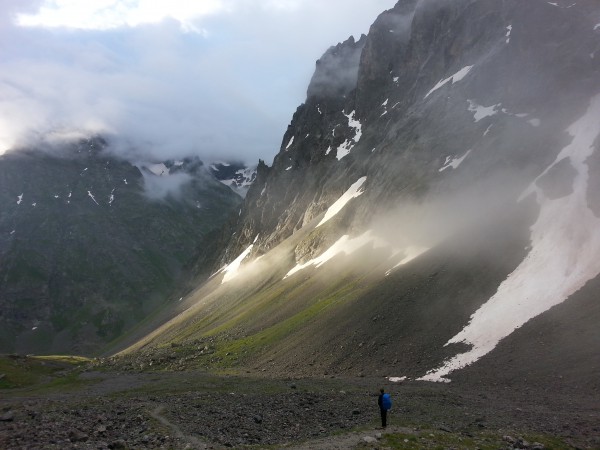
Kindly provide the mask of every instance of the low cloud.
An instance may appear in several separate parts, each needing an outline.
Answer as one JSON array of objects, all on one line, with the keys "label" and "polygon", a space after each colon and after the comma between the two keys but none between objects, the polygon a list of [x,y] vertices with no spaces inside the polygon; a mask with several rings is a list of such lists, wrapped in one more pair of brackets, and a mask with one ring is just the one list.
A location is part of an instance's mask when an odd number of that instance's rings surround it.
[{"label": "low cloud", "polygon": [[392,6],[395,1],[351,2],[285,1],[247,0],[236,2],[227,0],[209,2],[211,7],[204,12],[193,10],[156,11],[146,20],[126,10],[115,16],[115,8],[133,4],[142,9],[146,2],[104,1],[112,7],[105,15],[114,26],[98,23],[100,13],[88,4],[77,22],[67,16],[49,18],[52,12],[48,7],[61,2],[29,1],[15,2],[0,0],[0,154],[16,146],[31,146],[51,133],[62,135],[70,133],[105,134],[124,157],[136,158],[143,153],[149,161],[197,155],[205,159],[232,158],[253,162],[259,158],[270,160],[277,150],[283,133],[297,105],[303,101],[315,61],[330,45],[366,31],[379,12]]}]

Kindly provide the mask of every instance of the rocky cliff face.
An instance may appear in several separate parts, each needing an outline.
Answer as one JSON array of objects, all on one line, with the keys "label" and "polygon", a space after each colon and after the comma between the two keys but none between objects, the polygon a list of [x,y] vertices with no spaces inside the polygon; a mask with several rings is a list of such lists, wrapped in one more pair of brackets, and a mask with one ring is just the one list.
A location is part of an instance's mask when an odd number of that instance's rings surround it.
[{"label": "rocky cliff face", "polygon": [[221,225],[240,200],[230,189],[213,179],[197,159],[134,166],[107,153],[107,144],[102,138],[92,138],[48,152],[32,150],[20,150],[4,155],[0,161],[0,352],[44,353],[67,352],[90,354],[139,323],[152,312],[179,298],[179,287],[192,263],[209,248],[205,238]]},{"label": "rocky cliff face", "polygon": [[598,78],[598,13],[588,1],[574,6],[537,1],[452,1],[401,1],[391,10],[384,12],[357,43],[353,38],[328,50],[318,62],[305,103],[298,108],[284,136],[281,149],[265,176],[252,187],[224,260],[235,256],[259,235],[254,251],[262,254],[325,211],[360,176],[367,176],[365,195],[356,200],[355,220],[372,215],[373,207],[398,203],[401,198],[418,198],[433,191],[443,192],[477,182],[503,169],[522,181],[512,186],[512,197],[555,159],[566,140],[565,129],[586,109],[592,95],[600,89]]},{"label": "rocky cliff face", "polygon": [[[600,91],[600,12],[595,2],[464,0],[451,1],[402,1],[377,19],[366,36],[331,47],[318,62],[305,102],[296,110],[271,167],[261,163],[238,218],[230,223],[222,242],[221,272],[188,299],[189,310],[143,343],[219,335],[216,361],[231,360],[230,353],[251,365],[291,371],[316,372],[372,370],[383,365],[382,372],[440,381],[449,373],[483,359],[479,367],[492,367],[491,360],[484,357],[522,326],[526,336],[549,332],[554,342],[561,340],[538,319],[559,306],[566,308],[560,327],[582,307],[591,313],[574,326],[590,331],[582,341],[559,344],[551,355],[576,354],[588,377],[594,367],[586,352],[595,336],[588,285],[597,281],[600,270],[592,254],[600,250],[598,198],[593,189],[599,184],[598,159]],[[526,343],[522,341],[520,370],[542,373],[552,365],[550,356],[536,368],[530,365]],[[509,349],[502,343],[494,355],[509,365]],[[336,342],[336,348],[323,348],[323,342]]]}]

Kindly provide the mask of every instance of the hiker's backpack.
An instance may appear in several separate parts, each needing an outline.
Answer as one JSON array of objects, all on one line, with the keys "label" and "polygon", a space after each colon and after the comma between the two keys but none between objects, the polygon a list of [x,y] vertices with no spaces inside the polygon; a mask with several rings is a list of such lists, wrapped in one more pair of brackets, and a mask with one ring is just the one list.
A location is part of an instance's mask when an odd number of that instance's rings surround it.
[{"label": "hiker's backpack", "polygon": [[384,393],[382,397],[382,408],[385,410],[390,410],[392,406],[392,404],[391,395],[388,393]]}]

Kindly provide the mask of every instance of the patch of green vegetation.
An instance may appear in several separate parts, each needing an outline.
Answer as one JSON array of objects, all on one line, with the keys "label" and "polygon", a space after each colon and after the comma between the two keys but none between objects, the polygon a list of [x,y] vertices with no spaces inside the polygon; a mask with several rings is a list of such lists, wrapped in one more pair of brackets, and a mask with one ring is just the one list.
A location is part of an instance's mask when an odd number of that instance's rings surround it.
[{"label": "patch of green vegetation", "polygon": [[346,301],[359,295],[360,291],[355,285],[355,283],[347,283],[343,288],[339,289],[327,296],[316,301],[306,308],[286,319],[281,321],[274,325],[259,332],[249,336],[229,342],[222,343],[218,345],[214,356],[218,358],[219,362],[218,366],[225,367],[236,365],[241,358],[249,356],[264,348],[281,341],[287,336],[322,313],[325,310],[343,301]]},{"label": "patch of green vegetation", "polygon": [[13,355],[4,356],[0,356],[0,389],[9,389],[30,387],[42,383],[58,383],[58,377],[62,377],[65,372],[89,361],[87,358],[72,356],[41,356],[29,357]]},{"label": "patch of green vegetation", "polygon": [[[449,448],[494,450],[505,447],[509,444],[502,436],[489,433],[466,434],[429,430],[420,430],[412,432],[389,433],[383,435],[382,442],[386,448],[407,450],[418,449],[423,449],[444,450]],[[564,450],[573,448],[568,444],[554,436],[535,436],[523,435],[522,439],[530,444],[535,443],[542,444],[547,450]]]}]

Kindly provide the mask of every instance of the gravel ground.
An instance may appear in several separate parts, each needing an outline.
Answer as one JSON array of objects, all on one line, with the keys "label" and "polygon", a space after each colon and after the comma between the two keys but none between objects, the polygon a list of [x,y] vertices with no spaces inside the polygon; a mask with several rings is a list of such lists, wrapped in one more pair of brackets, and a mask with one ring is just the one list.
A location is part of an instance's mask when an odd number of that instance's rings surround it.
[{"label": "gravel ground", "polygon": [[[126,373],[87,372],[78,377],[86,383],[68,391],[10,390],[0,401],[0,449],[89,449],[144,448],[185,449],[262,447],[308,449],[379,448],[382,432],[378,429],[377,391],[382,384],[392,393],[395,401],[386,433],[425,429],[463,436],[474,436],[484,432],[500,436],[529,434],[551,435],[577,448],[600,448],[600,415],[597,398],[588,395],[576,399],[572,392],[522,391],[497,387],[472,389],[467,386],[424,383],[391,384],[382,379],[357,378],[280,380],[261,378],[210,375],[198,372]],[[521,444],[507,442],[507,448],[523,448]]]}]

